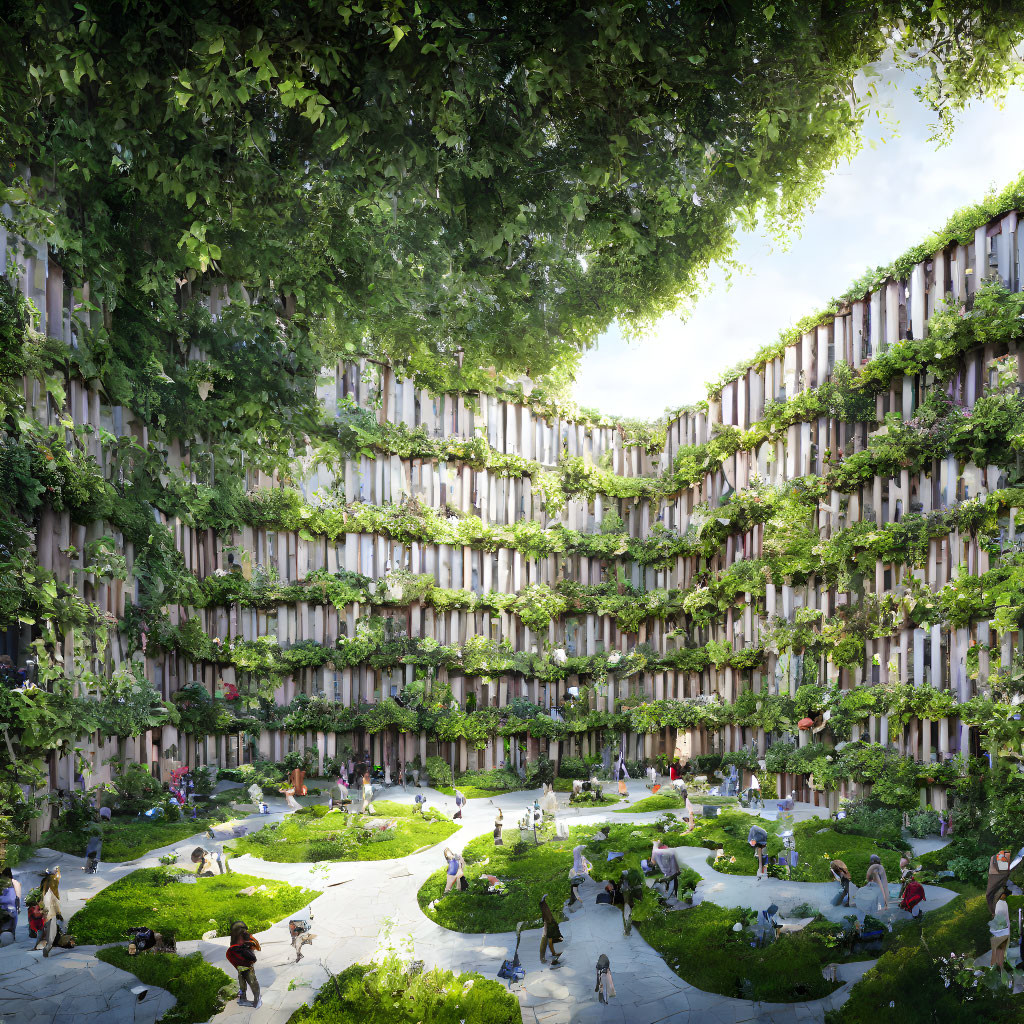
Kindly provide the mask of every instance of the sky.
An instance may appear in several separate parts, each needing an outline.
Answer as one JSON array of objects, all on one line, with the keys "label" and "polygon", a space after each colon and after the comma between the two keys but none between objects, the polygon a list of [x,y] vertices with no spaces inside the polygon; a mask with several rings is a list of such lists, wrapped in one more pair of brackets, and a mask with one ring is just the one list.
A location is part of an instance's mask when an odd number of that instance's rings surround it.
[{"label": "sky", "polygon": [[735,258],[748,269],[726,285],[723,274],[712,267],[706,291],[684,323],[678,316],[665,317],[644,338],[627,343],[613,326],[583,358],[575,387],[576,403],[609,414],[653,419],[672,408],[706,398],[705,384],[777,338],[780,331],[824,305],[870,267],[884,265],[940,227],[956,209],[980,199],[993,186],[1001,188],[1024,171],[1024,90],[1012,91],[1000,109],[994,102],[976,102],[961,115],[951,142],[939,149],[929,139],[933,117],[912,94],[912,84],[905,81],[883,91],[883,118],[872,118],[865,133],[869,141],[855,157],[836,166],[817,202],[783,250],[761,232],[741,233]]}]

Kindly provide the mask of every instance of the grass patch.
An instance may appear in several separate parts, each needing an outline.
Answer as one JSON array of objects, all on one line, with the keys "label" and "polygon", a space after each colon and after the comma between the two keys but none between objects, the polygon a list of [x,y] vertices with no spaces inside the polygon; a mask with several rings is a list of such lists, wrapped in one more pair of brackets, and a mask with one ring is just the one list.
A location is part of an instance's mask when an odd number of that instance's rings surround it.
[{"label": "grass patch", "polygon": [[234,987],[232,979],[222,970],[206,962],[198,952],[185,956],[168,953],[145,953],[130,957],[125,947],[110,947],[97,951],[96,958],[134,975],[143,983],[165,989],[175,996],[177,1003],[160,1018],[160,1024],[195,1024],[209,1020],[222,1009],[231,992]]},{"label": "grass patch", "polygon": [[642,936],[666,961],[675,973],[701,990],[731,997],[772,1002],[792,1002],[822,998],[839,986],[823,980],[821,970],[829,953],[814,933],[801,932],[781,937],[767,947],[751,948],[752,932],[749,927],[736,933],[731,929],[736,922],[749,923],[752,911],[724,908],[705,901],[694,908],[658,913],[636,924]]},{"label": "grass patch", "polygon": [[[230,848],[233,855],[248,853],[263,860],[288,863],[330,861],[359,861],[388,859],[404,857],[422,848],[438,844],[456,832],[459,826],[430,808],[422,816],[414,811],[414,805],[381,800],[375,802],[376,816],[346,815],[340,811],[328,812],[326,806],[320,805],[290,814],[279,824],[272,824],[232,842]],[[397,818],[396,828],[385,833],[368,831],[362,826],[387,818]]]},{"label": "grass patch", "polygon": [[[545,842],[540,845],[520,844],[512,839],[518,830],[505,828],[505,846],[495,848],[491,836],[478,837],[467,844],[464,853],[469,891],[451,892],[441,900],[446,879],[443,865],[427,879],[418,892],[418,902],[425,914],[441,926],[454,930],[475,933],[512,931],[521,919],[527,928],[540,925],[539,899],[544,893],[557,920],[564,920],[563,905],[569,897],[568,875],[574,846],[584,844],[593,867],[591,877],[596,881],[619,879],[623,867],[639,870],[641,859],[649,855],[654,840],[664,834],[653,825],[641,826],[624,824],[604,826],[610,837],[602,842],[593,841],[599,825],[573,826],[568,841]],[[506,884],[507,890],[503,895],[488,894],[484,874],[494,875]],[[696,884],[698,876],[692,871],[681,882],[681,889]],[[595,899],[595,886],[587,886],[580,892],[584,899]],[[610,862],[606,859],[609,851],[623,852],[625,857]],[[437,906],[431,910],[428,903],[439,899]],[[645,894],[643,902],[654,899],[653,894]],[[640,912],[635,909],[634,920]]]},{"label": "grass patch", "polygon": [[[468,799],[492,798],[512,792],[524,791],[524,787],[508,788],[485,788],[471,783],[459,781],[458,788]],[[455,797],[455,787],[434,786],[435,791],[450,797]]]},{"label": "grass patch", "polygon": [[[151,851],[201,833],[235,816],[229,810],[225,809],[196,819],[175,822],[167,821],[152,821],[136,818],[117,819],[98,825],[103,840],[102,861],[115,862],[135,860]],[[91,833],[84,829],[74,831],[50,830],[41,837],[39,845],[61,852],[83,857]]]},{"label": "grass patch", "polygon": [[725,874],[754,875],[757,870],[757,860],[747,840],[750,827],[756,823],[768,833],[767,856],[776,856],[782,849],[782,841],[777,837],[778,824],[727,806],[716,818],[697,818],[695,828],[689,832],[673,831],[664,838],[668,846],[681,846],[702,847],[712,850],[720,848],[724,851],[722,860],[715,864],[713,855],[708,857],[708,863]]},{"label": "grass patch", "polygon": [[[631,804],[627,807],[617,809],[616,813],[634,813],[685,809],[685,800],[675,793],[663,791],[641,799]],[[734,805],[738,802],[735,797],[722,797],[718,796],[703,798],[691,796],[691,803],[699,821],[700,819],[700,807],[705,806],[725,806]]]},{"label": "grass patch", "polygon": [[825,819],[813,818],[796,824],[794,828],[797,850],[800,856],[801,880],[823,882],[832,880],[828,862],[833,859],[841,859],[850,870],[855,885],[862,886],[872,853],[879,855],[890,881],[899,881],[899,862],[903,846],[894,849],[889,844],[872,837],[833,831]]},{"label": "grass patch", "polygon": [[518,1001],[503,984],[474,973],[458,974],[438,969],[416,974],[406,974],[397,958],[392,957],[377,965],[354,964],[323,986],[314,1003],[298,1008],[289,1019],[289,1024],[417,1024],[426,1020],[433,1024],[519,1024],[522,1018]]},{"label": "grass patch", "polygon": [[989,949],[988,912],[983,894],[972,888],[946,905],[924,916],[921,922],[906,926],[895,937],[892,946],[851,990],[849,999],[843,1006],[827,1015],[827,1024],[861,1024],[865,1021],[884,1019],[907,1024],[1004,1024],[1020,1020],[1024,1006],[1021,999],[1004,993],[981,993],[972,1001],[965,1003],[955,987],[946,988],[938,973],[936,959],[954,952],[977,956]]},{"label": "grass patch", "polygon": [[[101,891],[70,919],[68,929],[81,944],[102,944],[124,940],[128,927],[147,926],[159,932],[173,932],[178,940],[199,939],[207,931],[216,929],[218,936],[228,935],[232,920],[243,919],[253,932],[257,932],[301,909],[319,895],[318,891],[294,887],[284,882],[235,873],[200,879],[189,883],[180,880],[184,873],[180,868],[153,867],[136,870]],[[238,896],[240,889],[262,885],[267,889],[250,896]]]}]

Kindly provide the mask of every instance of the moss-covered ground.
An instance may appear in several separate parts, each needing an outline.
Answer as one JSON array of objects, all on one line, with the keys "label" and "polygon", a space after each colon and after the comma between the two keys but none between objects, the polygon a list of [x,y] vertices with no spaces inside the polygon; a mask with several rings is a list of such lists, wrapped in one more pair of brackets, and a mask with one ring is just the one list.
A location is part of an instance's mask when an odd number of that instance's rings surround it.
[{"label": "moss-covered ground", "polygon": [[[68,930],[80,943],[99,944],[123,941],[129,928],[147,926],[158,932],[173,932],[178,940],[197,939],[211,929],[221,936],[228,935],[232,920],[244,920],[252,932],[259,931],[301,909],[319,895],[318,891],[295,887],[283,882],[234,873],[205,878],[183,881],[184,870],[172,866],[139,869],[113,883],[91,898],[69,921]],[[252,895],[240,896],[240,891],[251,886],[266,888]]]},{"label": "moss-covered ground", "polygon": [[[308,807],[287,816],[278,824],[272,824],[232,842],[230,848],[233,855],[249,854],[265,860],[279,862],[360,861],[400,858],[442,842],[458,830],[458,825],[429,808],[422,815],[415,813],[414,805],[380,800],[375,802],[376,815],[347,815],[339,810],[328,812],[324,804]],[[366,827],[381,824],[388,819],[395,819],[396,827],[383,832]]]},{"label": "moss-covered ground", "polygon": [[159,1024],[195,1024],[209,1020],[223,1008],[226,999],[230,998],[236,987],[231,977],[222,970],[206,962],[198,952],[185,956],[168,953],[150,952],[134,956],[129,955],[126,948],[118,946],[99,950],[96,954],[97,958],[120,969],[133,974],[143,983],[165,989],[175,996],[177,1003],[163,1015]]}]

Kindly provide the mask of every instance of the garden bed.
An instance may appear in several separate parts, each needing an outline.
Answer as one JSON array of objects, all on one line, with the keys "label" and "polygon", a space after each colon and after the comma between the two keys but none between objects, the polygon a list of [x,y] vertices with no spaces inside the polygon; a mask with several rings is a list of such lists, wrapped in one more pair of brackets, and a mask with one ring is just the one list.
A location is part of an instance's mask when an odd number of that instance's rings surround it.
[{"label": "garden bed", "polygon": [[96,952],[96,958],[132,974],[145,984],[163,988],[176,998],[177,1003],[160,1018],[160,1024],[196,1024],[207,1021],[220,1011],[236,989],[233,980],[222,970],[206,962],[198,952],[185,956],[168,953],[145,953],[130,957],[125,947],[114,946],[102,949]]},{"label": "garden bed", "polygon": [[[208,930],[215,930],[219,936],[228,935],[233,920],[244,920],[252,932],[258,932],[301,909],[319,895],[319,891],[295,887],[283,882],[234,873],[186,881],[179,880],[186,874],[182,868],[155,867],[136,870],[93,896],[69,921],[68,930],[80,943],[99,944],[123,941],[129,928],[147,926],[158,932],[173,932],[177,940],[198,939]],[[266,888],[252,895],[240,896],[238,892],[251,886]]]},{"label": "garden bed", "polygon": [[749,927],[739,932],[733,931],[734,923],[741,922],[749,926],[753,911],[725,908],[705,902],[693,908],[657,913],[645,919],[636,919],[636,924],[644,939],[658,952],[677,975],[701,990],[735,998],[773,1002],[793,1002],[822,998],[839,986],[823,979],[822,966],[837,958],[816,933],[805,931],[783,936],[766,947],[751,947],[752,933]]},{"label": "garden bed", "polygon": [[[233,817],[229,810],[219,810],[199,818],[176,821],[159,820],[155,821],[137,817],[115,818],[108,822],[95,825],[103,839],[102,860],[106,862],[118,862],[135,860],[152,851],[206,831]],[[38,845],[84,858],[87,844],[93,832],[87,826],[74,831],[53,829],[43,834]]]},{"label": "garden bed", "polygon": [[[653,842],[663,834],[655,826],[603,825],[609,834],[609,839],[599,843],[592,838],[598,830],[598,825],[575,826],[570,829],[570,838],[564,841],[520,844],[518,829],[504,829],[505,846],[495,848],[491,835],[479,837],[467,843],[463,853],[470,890],[463,892],[451,892],[442,899],[446,872],[443,865],[425,881],[418,893],[419,906],[431,920],[446,928],[471,933],[514,931],[517,921],[524,920],[527,928],[538,926],[541,920],[539,902],[541,896],[547,893],[549,905],[557,920],[564,920],[563,906],[570,893],[568,878],[574,846],[586,845],[586,855],[593,865],[591,876],[595,881],[618,880],[624,867],[638,871],[641,859],[649,856]],[[484,874],[494,875],[507,886],[504,894],[488,894]],[[581,898],[592,900],[598,895],[595,886],[589,883],[581,891]],[[694,887],[699,877],[694,872],[687,872],[680,888]],[[611,862],[606,859],[609,851],[623,852],[624,857]],[[433,910],[428,904],[439,901]]]},{"label": "garden bed", "polygon": [[[974,889],[925,916],[920,923],[904,927],[896,936],[891,947],[852,989],[845,1005],[827,1015],[827,1024],[855,1024],[878,1019],[883,1007],[887,1018],[905,1024],[1005,1024],[1021,1020],[1024,1015],[1024,999],[1004,993],[975,993],[967,1000],[956,985],[947,987],[940,976],[938,958],[955,954],[966,954],[970,961],[990,949],[988,925],[989,916],[984,896]],[[1015,962],[1015,947],[1011,947],[1007,962]]]},{"label": "garden bed", "polygon": [[[616,813],[637,813],[670,810],[685,810],[685,800],[671,790],[666,792],[663,788],[659,793],[643,798],[625,807],[617,809]],[[691,802],[699,821],[700,807],[706,805],[724,806],[737,804],[736,797],[700,797],[691,795]]]},{"label": "garden bed", "polygon": [[426,1020],[433,1024],[519,1024],[522,1018],[519,1002],[503,984],[475,973],[457,974],[436,968],[425,972],[407,972],[395,956],[378,965],[354,964],[325,984],[313,1003],[299,1008],[289,1018],[288,1024],[417,1024]]},{"label": "garden bed", "polygon": [[904,848],[894,849],[886,841],[867,836],[834,831],[827,820],[814,818],[795,824],[794,831],[799,859],[798,876],[801,881],[825,882],[833,880],[828,863],[833,859],[842,860],[850,870],[854,885],[862,887],[871,854],[879,854],[890,882],[899,881],[899,861]]},{"label": "garden bed", "polygon": [[[380,800],[374,803],[376,815],[347,815],[337,810],[329,812],[324,805],[313,806],[286,816],[280,824],[272,824],[232,842],[230,848],[233,855],[247,854],[269,861],[289,863],[332,861],[361,861],[399,858],[442,842],[457,831],[459,826],[430,808],[421,816],[411,804]],[[386,833],[367,831],[365,824],[381,824],[387,819],[397,819],[396,827]]]}]

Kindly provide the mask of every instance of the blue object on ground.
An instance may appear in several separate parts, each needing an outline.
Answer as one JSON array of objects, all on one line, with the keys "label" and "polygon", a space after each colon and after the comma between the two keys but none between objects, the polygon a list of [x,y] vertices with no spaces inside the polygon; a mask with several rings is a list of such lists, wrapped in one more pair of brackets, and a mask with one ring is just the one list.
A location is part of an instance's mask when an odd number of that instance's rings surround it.
[{"label": "blue object on ground", "polygon": [[624,852],[609,852],[607,856],[607,861],[610,862],[623,857],[624,856]]}]

